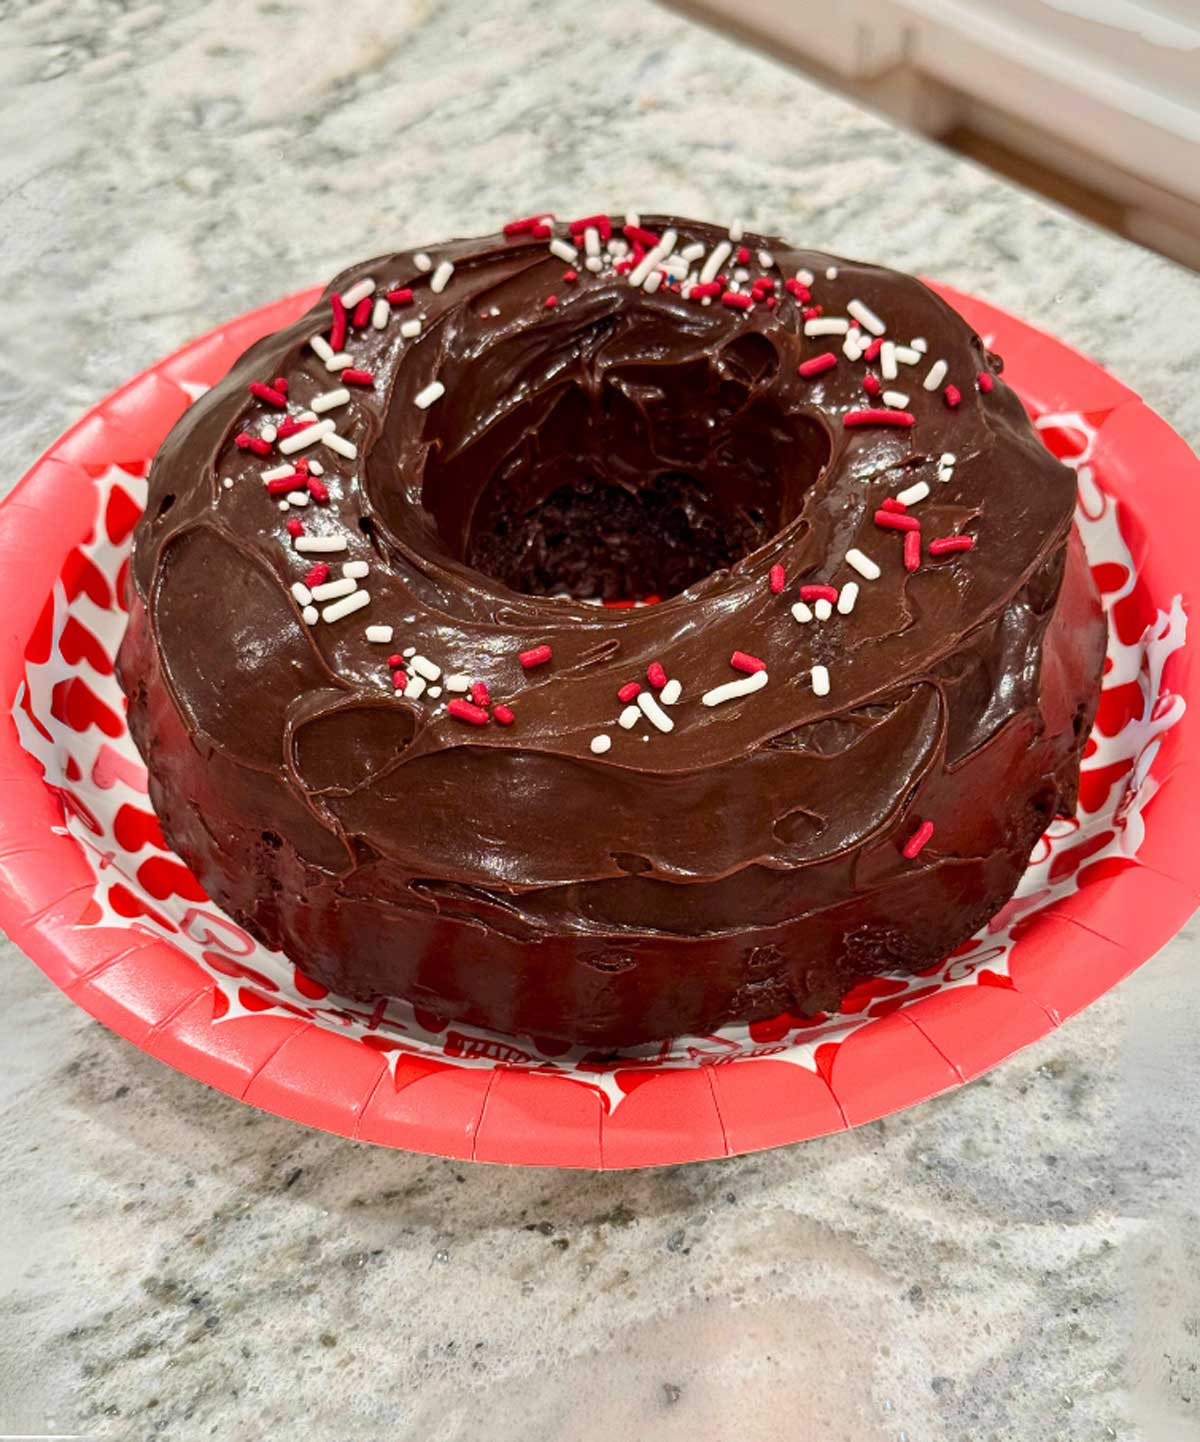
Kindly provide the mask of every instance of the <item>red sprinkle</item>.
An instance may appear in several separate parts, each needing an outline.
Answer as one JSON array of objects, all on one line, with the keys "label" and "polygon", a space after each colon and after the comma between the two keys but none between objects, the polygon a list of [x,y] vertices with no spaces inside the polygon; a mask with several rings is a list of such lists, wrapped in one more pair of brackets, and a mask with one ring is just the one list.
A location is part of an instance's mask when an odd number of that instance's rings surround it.
[{"label": "red sprinkle", "polygon": [[944,389],[944,396],[946,404],[951,408],[955,408],[961,403],[961,392],[954,384],[948,384]]},{"label": "red sprinkle", "polygon": [[351,317],[351,324],[356,328],[362,328],[368,323],[373,306],[373,297],[367,296],[357,303]]},{"label": "red sprinkle", "polygon": [[534,238],[543,239],[552,235],[553,225],[540,221],[532,227],[530,233]]},{"label": "red sprinkle", "polygon": [[938,556],[973,550],[975,543],[974,538],[968,535],[961,535],[939,538],[931,541],[929,545],[929,555]]},{"label": "red sprinkle", "polygon": [[697,299],[707,297],[714,297],[720,295],[724,286],[718,281],[704,282],[695,284],[689,290],[689,299]]},{"label": "red sprinkle", "polygon": [[573,236],[578,235],[582,237],[584,231],[589,227],[593,227],[598,231],[600,240],[605,243],[611,238],[612,227],[610,218],[604,214],[595,214],[571,221],[568,226]]},{"label": "red sprinkle", "polygon": [[798,301],[804,303],[811,300],[811,291],[795,277],[787,279],[784,283],[784,288]]},{"label": "red sprinkle", "polygon": [[249,389],[252,395],[265,403],[278,408],[285,409],[287,405],[286,395],[270,385],[256,381],[249,384]]},{"label": "red sprinkle", "polygon": [[879,509],[874,514],[874,521],[876,525],[882,528],[908,532],[918,532],[921,524],[917,518],[888,509]]},{"label": "red sprinkle", "polygon": [[906,532],[904,540],[903,560],[906,571],[912,572],[918,569],[921,559],[921,539],[919,529]]},{"label": "red sprinkle", "polygon": [[266,488],[269,494],[278,495],[305,488],[307,477],[303,472],[295,472],[289,476],[275,479],[266,483]]},{"label": "red sprinkle", "polygon": [[390,304],[399,305],[407,305],[412,303],[414,298],[414,293],[412,289],[406,287],[392,290],[386,293],[386,298]]},{"label": "red sprinkle", "polygon": [[847,427],[852,427],[878,424],[899,427],[911,427],[914,422],[913,414],[906,411],[886,409],[866,409],[848,412],[843,417],[843,424]]},{"label": "red sprinkle", "polygon": [[347,315],[346,308],[340,294],[333,294],[330,300],[333,317],[329,340],[330,345],[334,352],[343,351],[347,333]]},{"label": "red sprinkle", "polygon": [[647,671],[647,678],[651,686],[659,690],[667,684],[668,676],[661,662],[656,661],[649,664]]},{"label": "red sprinkle", "polygon": [[862,384],[867,393],[873,397],[879,395],[882,389],[880,381],[871,373],[868,373],[864,376]]},{"label": "red sprinkle", "polygon": [[870,343],[863,352],[863,358],[869,362],[873,362],[878,356],[882,348],[883,342],[883,337],[876,337]]},{"label": "red sprinkle", "polygon": [[786,575],[785,568],[780,564],[775,564],[769,569],[769,586],[772,594],[780,594],[786,587]]},{"label": "red sprinkle", "polygon": [[771,310],[775,309],[778,303],[777,298],[773,295],[769,295],[766,300],[767,309]]},{"label": "red sprinkle", "polygon": [[616,262],[613,268],[616,273],[621,274],[626,274],[633,269],[633,261],[628,259],[623,259]]},{"label": "red sprinkle", "polygon": [[563,274],[562,278],[565,283],[574,283],[578,278],[578,272],[574,269],[568,269]]},{"label": "red sprinkle", "polygon": [[307,420],[302,421],[288,415],[281,422],[277,431],[277,436],[281,439],[298,432],[315,423]]},{"label": "red sprinkle", "polygon": [[285,377],[279,376],[273,379],[272,384],[273,388],[281,393],[286,395],[289,389],[289,385],[288,381]]},{"label": "red sprinkle", "polygon": [[798,374],[804,378],[812,377],[836,366],[838,357],[832,352],[826,352],[802,362],[798,367]]},{"label": "red sprinkle", "polygon": [[994,380],[991,374],[987,370],[978,372],[977,380],[977,384],[980,391],[984,393],[988,393],[992,391],[994,387]]},{"label": "red sprinkle", "polygon": [[493,709],[492,713],[495,720],[502,725],[511,725],[515,719],[513,711],[506,705],[502,704],[497,704]]},{"label": "red sprinkle", "polygon": [[769,293],[774,291],[776,287],[776,283],[774,279],[769,277],[761,276],[753,282],[752,290],[761,291]]},{"label": "red sprinkle", "polygon": [[747,310],[753,306],[753,297],[730,290],[726,290],[721,296],[721,304],[733,309]]},{"label": "red sprinkle", "polygon": [[479,681],[472,683],[471,690],[472,701],[479,706],[489,706],[491,700],[489,691],[486,683]]},{"label": "red sprinkle", "polygon": [[762,660],[739,650],[735,650],[730,657],[730,664],[734,669],[747,674],[753,674],[765,670],[767,665]]},{"label": "red sprinkle", "polygon": [[404,665],[404,657],[398,653],[389,656],[386,663],[390,669],[402,669]]},{"label": "red sprinkle", "polygon": [[347,368],[339,372],[339,378],[343,383],[367,386],[374,384],[374,377],[372,372],[354,368]]},{"label": "red sprinkle", "polygon": [[552,213],[543,212],[538,214],[510,221],[503,226],[503,232],[506,237],[511,237],[532,232],[540,226],[547,220],[554,218]]},{"label": "red sprinkle", "polygon": [[286,529],[293,538],[298,537],[304,534],[304,530],[302,522],[298,519],[293,518],[286,521]]},{"label": "red sprinkle", "polygon": [[639,245],[648,250],[658,245],[661,237],[653,232],[638,226],[625,225],[623,229],[624,235],[635,245]]},{"label": "red sprinkle", "polygon": [[883,500],[880,509],[902,515],[907,513],[907,505],[895,498],[888,497]]},{"label": "red sprinkle", "polygon": [[556,295],[550,294],[552,295],[547,296],[544,303],[545,308],[553,308],[557,306],[558,302]]},{"label": "red sprinkle", "polygon": [[838,593],[837,589],[827,584],[805,584],[800,586],[799,591],[800,599],[807,602],[826,600],[832,604],[838,601]]},{"label": "red sprinkle", "polygon": [[929,821],[923,821],[902,848],[902,853],[905,858],[910,860],[915,858],[925,846],[934,834],[934,824]]},{"label": "red sprinkle", "polygon": [[307,478],[307,490],[314,501],[320,504],[326,504],[329,500],[329,492],[323,481],[313,475]]},{"label": "red sprinkle", "polygon": [[[311,588],[327,581],[330,575],[330,568],[328,564],[322,562],[314,564],[306,574],[305,579],[305,585]],[[388,664],[402,665],[402,658],[396,658]]]},{"label": "red sprinkle", "polygon": [[738,248],[737,255],[737,260],[740,265],[746,265],[750,259],[750,253],[749,248],[743,245]]},{"label": "red sprinkle", "polygon": [[640,693],[642,688],[639,683],[632,681],[620,687],[617,693],[618,700],[624,704],[628,704]]},{"label": "red sprinkle", "polygon": [[448,703],[446,709],[449,714],[467,723],[479,726],[487,724],[489,720],[488,712],[484,708],[460,698],[455,698]]},{"label": "red sprinkle", "polygon": [[805,320],[817,319],[823,315],[824,309],[820,304],[806,306],[803,310],[802,315]]},{"label": "red sprinkle", "polygon": [[407,686],[409,678],[404,671],[401,669],[393,672],[393,685],[396,690],[404,690]]},{"label": "red sprinkle", "polygon": [[239,449],[251,451],[256,454],[263,456],[270,454],[272,448],[271,444],[261,437],[254,436],[242,431],[235,436],[235,444]]},{"label": "red sprinkle", "polygon": [[552,651],[549,645],[543,644],[519,653],[518,659],[523,668],[530,669],[538,667],[550,661],[552,657]]}]

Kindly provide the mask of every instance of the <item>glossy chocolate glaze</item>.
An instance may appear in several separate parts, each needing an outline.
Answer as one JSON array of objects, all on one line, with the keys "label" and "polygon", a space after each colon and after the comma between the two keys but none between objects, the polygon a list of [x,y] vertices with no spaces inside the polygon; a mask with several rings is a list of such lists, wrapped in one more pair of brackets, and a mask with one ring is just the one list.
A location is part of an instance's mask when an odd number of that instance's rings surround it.
[{"label": "glossy chocolate glaze", "polygon": [[[1004,904],[1047,820],[1074,807],[1079,757],[1096,701],[1105,627],[1073,524],[1074,476],[1045,451],[978,335],[913,278],[749,235],[743,244],[773,253],[777,283],[806,267],[826,317],[862,299],[901,344],[923,336],[928,353],[888,385],[908,393],[914,426],[845,428],[843,414],[874,404],[838,336],[809,338],[793,295],[744,311],[635,287],[610,267],[569,280],[544,240],[492,236],[433,247],[456,270],[440,295],[407,252],[374,259],[337,277],[328,295],[372,276],[376,294],[411,286],[416,298],[382,329],[352,329],[345,348],[375,379],[331,415],[358,450],[354,461],[317,446],[331,500],[300,512],[307,532],[348,537],[335,561],[368,560],[370,605],[344,620],[307,626],[290,589],[317,557],[298,555],[260,475],[281,461],[238,450],[234,435],[281,416],[248,396],[248,382],[287,377],[292,412],[339,383],[306,341],[329,328],[329,301],[255,347],[179,421],[156,457],[132,559],[130,625],[118,663],[163,831],[218,903],[313,976],[350,996],[401,995],[446,1017],[604,1048],[711,1029],[726,1021],[831,1008],[857,976],[932,964]],[[409,646],[513,708],[514,724],[464,725],[438,700],[396,697],[385,657]],[[904,570],[901,536],[873,523],[880,502],[922,479],[932,493],[915,508],[925,538],[969,533],[976,548]],[[617,690],[657,660],[684,685],[671,732],[617,726]],[[860,583],[854,612],[804,625],[791,615],[799,583]],[[755,694],[709,708],[700,695],[731,678],[735,649],[763,659],[770,683]],[[645,226],[712,247],[725,232],[680,218],[647,217]],[[921,381],[939,356],[963,396],[955,409]],[[881,578],[864,581],[843,560],[852,546],[878,561]],[[669,599],[629,610],[586,603],[654,592]],[[805,380],[796,365],[831,349],[836,367]],[[912,861],[901,848],[924,819],[935,836]],[[525,672],[517,653],[545,642],[553,661]],[[815,695],[809,670],[819,662],[830,672],[830,694]],[[394,625],[391,646],[366,641],[367,624]],[[424,410],[413,399],[435,378],[446,393]],[[399,323],[419,314],[421,335],[403,340]],[[767,585],[774,564],[787,571],[783,595]],[[938,457],[956,456],[950,480],[938,480]]]}]

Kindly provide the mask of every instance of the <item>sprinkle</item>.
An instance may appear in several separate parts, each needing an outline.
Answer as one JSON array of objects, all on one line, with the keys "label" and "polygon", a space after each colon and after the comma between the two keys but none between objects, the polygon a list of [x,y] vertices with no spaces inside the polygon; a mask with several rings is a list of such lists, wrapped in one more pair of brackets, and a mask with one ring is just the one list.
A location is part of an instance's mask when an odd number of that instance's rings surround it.
[{"label": "sprinkle", "polygon": [[836,602],[838,594],[836,588],[824,583],[802,584],[799,589],[799,595],[802,601],[816,601],[824,599],[830,602]]},{"label": "sprinkle", "polygon": [[845,318],[834,317],[805,320],[804,334],[809,337],[832,335],[844,335],[848,332],[850,324]]},{"label": "sprinkle", "polygon": [[400,328],[400,333],[403,338],[408,339],[415,338],[420,332],[422,327],[422,323],[420,319],[414,319],[403,322]]},{"label": "sprinkle", "polygon": [[760,250],[757,255],[759,265],[764,269],[774,268],[775,262],[773,255],[769,252],[765,250]]},{"label": "sprinkle", "polygon": [[722,304],[731,309],[748,310],[753,307],[753,298],[748,295],[730,290],[725,290],[720,297]]},{"label": "sprinkle", "polygon": [[654,249],[660,242],[659,235],[641,227],[639,219],[631,222],[627,216],[623,229],[627,238],[635,245],[639,245],[646,251]]},{"label": "sprinkle", "polygon": [[862,384],[867,393],[873,397],[878,396],[881,390],[881,385],[878,379],[872,373],[868,373],[864,376]]},{"label": "sprinkle", "polygon": [[700,272],[699,279],[702,284],[706,284],[714,280],[733,248],[729,242],[723,240],[716,245],[705,260]]},{"label": "sprinkle", "polygon": [[781,564],[775,564],[769,570],[769,589],[774,594],[780,594],[786,587],[786,570]]},{"label": "sprinkle", "polygon": [[877,563],[860,550],[856,548],[852,548],[846,552],[845,561],[866,580],[877,580],[881,574],[881,570]]},{"label": "sprinkle", "polygon": [[403,658],[407,661],[417,654],[416,648],[415,646],[411,646],[404,649],[403,654]]},{"label": "sprinkle", "polygon": [[395,690],[402,692],[406,689],[410,679],[402,669],[396,670],[393,674],[393,683]]},{"label": "sprinkle", "polygon": [[421,676],[413,676],[408,679],[404,689],[403,694],[406,699],[419,699],[425,691],[427,683]]},{"label": "sprinkle", "polygon": [[355,368],[345,368],[340,373],[340,379],[343,383],[367,386],[374,384],[374,376],[372,372]]},{"label": "sprinkle", "polygon": [[428,688],[427,695],[431,698],[437,698],[441,696],[443,688],[440,686],[431,686]]},{"label": "sprinkle", "polygon": [[832,352],[826,352],[801,363],[798,367],[798,375],[807,378],[819,374],[836,366],[838,357]]},{"label": "sprinkle", "polygon": [[415,297],[412,288],[404,287],[391,290],[385,294],[387,302],[392,305],[410,305]]},{"label": "sprinkle", "polygon": [[946,467],[951,467],[955,465],[957,460],[956,453],[947,452],[940,455],[939,460],[939,466]]},{"label": "sprinkle", "polygon": [[852,361],[856,361],[860,358],[862,349],[862,334],[856,326],[852,326],[847,332],[842,348],[843,354]]},{"label": "sprinkle", "polygon": [[765,670],[765,661],[736,649],[730,657],[730,665],[735,669],[745,673],[750,674],[760,671]]},{"label": "sprinkle", "polygon": [[309,342],[310,346],[320,359],[327,362],[334,355],[334,350],[325,339],[323,335],[318,334],[310,337]]},{"label": "sprinkle", "polygon": [[928,341],[923,337],[914,337],[910,344],[912,349],[923,355],[928,351]]},{"label": "sprinkle", "polygon": [[363,328],[369,320],[372,306],[369,298],[364,298],[354,307],[351,317],[351,324],[356,328]]},{"label": "sprinkle", "polygon": [[312,586],[313,599],[321,602],[335,599],[352,594],[357,588],[357,581],[352,578],[341,578]]},{"label": "sprinkle", "polygon": [[909,402],[909,396],[905,393],[894,390],[887,390],[882,393],[882,399],[886,405],[902,410],[906,408]]},{"label": "sprinkle", "polygon": [[895,358],[899,364],[916,365],[920,363],[922,358],[922,353],[906,346],[897,345],[895,349]]},{"label": "sprinkle", "polygon": [[821,621],[828,620],[832,616],[833,610],[831,602],[826,599],[821,599],[816,602],[814,608],[816,619]]},{"label": "sprinkle", "polygon": [[327,581],[330,575],[330,568],[327,562],[318,562],[311,567],[304,578],[307,586],[311,587],[320,585]]},{"label": "sprinkle", "polygon": [[[307,460],[307,468],[311,474],[319,476],[324,474],[323,468],[320,462],[315,459]],[[297,469],[302,469],[305,464],[305,458],[299,458],[296,463]]]},{"label": "sprinkle", "polygon": [[903,562],[906,571],[913,572],[919,568],[921,557],[921,539],[919,530],[908,530],[904,536]]},{"label": "sprinkle", "polygon": [[490,719],[488,713],[485,709],[460,698],[456,698],[448,702],[446,709],[449,714],[457,719],[472,725],[481,726],[487,724]]},{"label": "sprinkle", "polygon": [[664,705],[675,705],[682,695],[682,683],[676,678],[671,678],[661,690],[659,698]]},{"label": "sprinkle", "polygon": [[568,268],[563,274],[562,278],[565,283],[574,283],[578,278],[578,271],[572,268]]},{"label": "sprinkle", "polygon": [[490,694],[486,683],[482,681],[475,681],[470,688],[472,699],[476,705],[487,706],[491,704]]},{"label": "sprinkle", "polygon": [[320,614],[315,606],[309,605],[302,610],[302,619],[309,625],[315,625],[320,618]]},{"label": "sprinkle", "polygon": [[310,589],[302,582],[298,581],[293,583],[290,589],[292,594],[298,603],[302,606],[307,606],[311,604],[313,598]]},{"label": "sprinkle", "polygon": [[[307,493],[317,504],[326,504],[329,500],[329,491],[323,482],[314,476],[310,475],[307,480]],[[292,497],[292,504],[307,504],[308,497],[303,495],[296,495]]]},{"label": "sprinkle", "polygon": [[364,579],[369,573],[370,568],[368,562],[360,559],[342,564],[342,576],[357,579]]},{"label": "sprinkle", "polygon": [[686,299],[697,299],[714,298],[722,293],[723,288],[718,280],[706,283],[697,283],[689,287],[686,293]]},{"label": "sprinkle", "polygon": [[948,363],[943,359],[937,359],[926,375],[923,382],[923,388],[930,392],[937,390],[941,385],[948,371]]},{"label": "sprinkle", "polygon": [[618,724],[624,729],[629,730],[636,724],[642,713],[637,704],[626,706],[619,715]]},{"label": "sprinkle", "polygon": [[929,821],[924,821],[916,829],[902,849],[902,855],[907,859],[912,860],[918,855],[932,837],[935,829],[933,823]]},{"label": "sprinkle", "polygon": [[271,450],[271,443],[260,437],[253,436],[245,432],[240,432],[235,437],[235,444],[239,449],[248,450],[259,455],[268,455]]},{"label": "sprinkle", "polygon": [[390,308],[387,300],[381,297],[375,301],[372,312],[371,322],[374,329],[381,330],[386,328],[390,315]]},{"label": "sprinkle", "polygon": [[423,273],[427,273],[433,268],[433,264],[432,260],[428,254],[424,252],[418,252],[413,255],[413,262],[418,270]]},{"label": "sprinkle", "polygon": [[703,242],[697,241],[688,244],[681,249],[679,253],[683,260],[689,262],[699,259],[705,252],[706,247]]},{"label": "sprinkle", "polygon": [[843,424],[847,427],[854,427],[878,424],[900,427],[910,427],[915,423],[912,413],[902,410],[864,409],[848,412],[843,417]]},{"label": "sprinkle", "polygon": [[737,680],[728,682],[711,689],[703,694],[701,698],[702,704],[712,707],[753,693],[764,688],[768,683],[768,672],[764,669],[755,671]]},{"label": "sprinkle", "polygon": [[806,268],[801,268],[796,271],[795,278],[799,283],[806,287],[811,286],[815,280],[814,272]]},{"label": "sprinkle", "polygon": [[730,240],[735,243],[739,242],[743,239],[744,233],[743,222],[739,219],[735,219],[731,224],[728,231]]},{"label": "sprinkle", "polygon": [[830,689],[830,681],[828,669],[824,665],[818,664],[811,668],[811,683],[814,694],[820,697],[828,696]]},{"label": "sprinkle", "polygon": [[844,584],[840,591],[837,604],[837,612],[842,615],[849,615],[854,609],[860,589],[857,582],[851,581]]},{"label": "sprinkle", "polygon": [[328,535],[321,536],[302,536],[296,540],[295,548],[299,553],[314,554],[328,554],[341,552],[347,550],[347,543],[344,537]]},{"label": "sprinkle", "polygon": [[340,620],[369,604],[370,598],[368,591],[356,590],[351,594],[347,595],[321,610],[321,618],[327,623],[332,623]]},{"label": "sprinkle", "polygon": [[385,625],[371,625],[366,628],[365,635],[368,642],[375,643],[390,644],[393,638],[393,627]]},{"label": "sprinkle", "polygon": [[918,481],[911,486],[900,492],[896,498],[898,502],[906,506],[911,506],[928,497],[930,493],[929,485],[924,481]]},{"label": "sprinkle", "polygon": [[637,705],[650,722],[662,733],[670,733],[674,728],[674,721],[661,707],[653,695],[647,691],[642,691],[637,698]]},{"label": "sprinkle", "polygon": [[907,507],[904,502],[894,498],[888,497],[881,502],[881,510],[902,514],[906,513]]},{"label": "sprinkle", "polygon": [[623,703],[627,704],[635,699],[642,689],[639,683],[634,681],[630,681],[619,688],[617,692],[617,699]]},{"label": "sprinkle", "polygon": [[947,406],[951,408],[955,408],[961,403],[961,393],[955,385],[949,384],[945,388],[943,393]]},{"label": "sprinkle", "polygon": [[301,521],[297,519],[289,519],[286,524],[286,528],[290,536],[295,540],[303,536],[304,532],[303,525]]},{"label": "sprinkle", "polygon": [[361,279],[342,293],[341,299],[346,308],[351,309],[373,294],[375,287],[374,278],[366,277]]},{"label": "sprinkle", "polygon": [[441,668],[420,654],[414,654],[410,659],[410,668],[429,682],[438,681],[442,676]]},{"label": "sprinkle", "polygon": [[884,342],[882,338],[877,337],[868,344],[863,353],[863,359],[869,362],[873,362],[880,355]]},{"label": "sprinkle", "polygon": [[549,242],[548,248],[551,253],[568,264],[574,264],[578,259],[578,249],[565,240],[556,237]]},{"label": "sprinkle", "polygon": [[497,723],[505,726],[510,725],[515,721],[515,714],[507,705],[501,704],[497,704],[493,709],[492,714]]},{"label": "sprinkle", "polygon": [[355,444],[335,431],[331,431],[321,438],[324,445],[331,450],[347,459],[354,460],[357,456],[357,449]]},{"label": "sprinkle", "polygon": [[973,550],[975,543],[974,538],[968,535],[961,535],[935,539],[929,543],[929,555],[938,556]]},{"label": "sprinkle", "polygon": [[585,251],[588,256],[595,257],[600,256],[600,232],[594,225],[589,225],[584,228],[584,241]]},{"label": "sprinkle", "polygon": [[916,518],[891,510],[878,509],[874,514],[874,521],[877,526],[886,529],[908,532],[917,532],[920,528],[920,522]]},{"label": "sprinkle", "polygon": [[519,653],[518,659],[522,667],[528,670],[545,664],[552,659],[552,651],[549,645],[543,644]]},{"label": "sprinkle", "polygon": [[647,678],[650,684],[656,689],[661,689],[666,683],[668,678],[664,668],[660,662],[656,661],[649,664],[647,671]]},{"label": "sprinkle", "polygon": [[880,361],[882,376],[887,380],[895,380],[898,376],[898,368],[896,356],[896,348],[894,342],[885,340],[880,348]]},{"label": "sprinkle", "polygon": [[333,432],[335,424],[331,419],[316,424],[304,426],[282,438],[278,443],[278,448],[281,454],[290,454],[318,442]]},{"label": "sprinkle", "polygon": [[445,676],[444,681],[445,690],[457,693],[466,693],[471,689],[470,677],[462,673],[456,673]]},{"label": "sprinkle", "polygon": [[264,441],[273,442],[277,439],[278,433],[277,429],[274,425],[268,424],[264,424],[260,429],[260,436]]},{"label": "sprinkle", "polygon": [[311,409],[318,414],[349,403],[350,393],[343,387],[316,395],[310,402]]},{"label": "sprinkle", "polygon": [[330,356],[325,363],[327,370],[334,371],[339,371],[347,367],[351,364],[353,358],[348,352],[340,351]]},{"label": "sprinkle", "polygon": [[641,286],[662,261],[672,253],[678,236],[673,229],[667,229],[657,244],[635,265],[628,278],[630,285]]},{"label": "sprinkle", "polygon": [[810,623],[813,619],[813,612],[809,606],[803,602],[797,602],[791,607],[791,612],[795,620],[802,624]]},{"label": "sprinkle", "polygon": [[436,294],[443,292],[454,272],[454,264],[448,260],[444,260],[438,265],[431,278],[430,285],[431,291]]},{"label": "sprinkle", "polygon": [[443,383],[435,379],[414,396],[414,404],[421,409],[426,409],[445,394],[445,387]]},{"label": "sprinkle", "polygon": [[[347,316],[345,302],[339,294],[333,294],[330,299],[333,319],[330,331],[329,342],[331,350],[336,353],[341,351],[345,343],[347,331]],[[328,366],[329,359],[325,358]]]},{"label": "sprinkle", "polygon": [[612,738],[606,734],[602,733],[591,738],[589,745],[592,753],[598,755],[606,754],[611,749],[612,743]]},{"label": "sprinkle", "polygon": [[994,380],[990,372],[985,370],[979,372],[977,376],[977,385],[979,390],[984,393],[990,393],[994,387]]},{"label": "sprinkle", "polygon": [[287,403],[287,397],[272,386],[256,381],[249,384],[250,393],[255,397],[265,403],[281,409],[286,409]]},{"label": "sprinkle", "polygon": [[882,336],[886,329],[886,325],[875,312],[859,299],[855,298],[846,305],[847,312],[874,336]]},{"label": "sprinkle", "polygon": [[663,272],[660,270],[654,270],[646,278],[643,285],[644,291],[649,294],[654,294],[661,287],[663,280]]},{"label": "sprinkle", "polygon": [[503,233],[507,238],[531,232],[537,227],[554,218],[550,213],[543,215],[535,215],[517,219],[506,223],[503,227]]},{"label": "sprinkle", "polygon": [[825,278],[832,281],[836,279],[839,273],[838,268],[832,264],[825,270]]}]

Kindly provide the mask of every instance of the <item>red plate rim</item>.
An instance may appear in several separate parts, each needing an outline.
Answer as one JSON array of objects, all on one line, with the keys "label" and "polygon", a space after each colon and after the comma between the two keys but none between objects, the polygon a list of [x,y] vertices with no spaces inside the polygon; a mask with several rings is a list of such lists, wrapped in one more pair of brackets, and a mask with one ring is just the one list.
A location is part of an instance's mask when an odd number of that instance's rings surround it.
[{"label": "red plate rim", "polygon": [[[220,1028],[212,1026],[212,981],[171,944],[131,929],[74,929],[84,870],[76,843],[62,831],[63,810],[22,745],[7,709],[0,725],[0,774],[8,800],[0,820],[0,926],[72,1000],[137,1046],[202,1082],[278,1115],[362,1140],[442,1156],[513,1164],[617,1168],[708,1159],[808,1139],[893,1113],[975,1077],[1093,1001],[1155,952],[1200,904],[1200,862],[1192,822],[1200,795],[1194,734],[1200,723],[1200,675],[1186,646],[1173,657],[1172,688],[1188,708],[1166,737],[1152,769],[1158,786],[1137,860],[1051,910],[1026,938],[1023,984],[959,988],[916,1000],[816,1052],[815,1070],[768,1058],[640,1073],[615,1111],[597,1091],[564,1076],[496,1066],[468,1069],[421,1058],[402,1058],[393,1074],[379,1054],[303,1019],[250,1015]],[[34,465],[0,506],[0,541],[23,562],[0,573],[0,610],[8,643],[0,656],[0,694],[11,699],[22,675],[25,644],[69,550],[92,523],[92,479],[111,464],[150,454],[188,403],[182,379],[214,383],[250,342],[292,320],[321,294],[313,287],[251,311],[185,345],[125,384],[79,420]],[[929,282],[985,336],[994,336],[1023,395],[1040,413],[1081,413],[1102,435],[1108,476],[1118,476],[1117,496],[1139,522],[1141,552],[1134,559],[1158,597],[1179,595],[1190,617],[1199,581],[1191,537],[1200,529],[1200,462],[1171,428],[1098,364],[1008,313],[937,282]]]}]

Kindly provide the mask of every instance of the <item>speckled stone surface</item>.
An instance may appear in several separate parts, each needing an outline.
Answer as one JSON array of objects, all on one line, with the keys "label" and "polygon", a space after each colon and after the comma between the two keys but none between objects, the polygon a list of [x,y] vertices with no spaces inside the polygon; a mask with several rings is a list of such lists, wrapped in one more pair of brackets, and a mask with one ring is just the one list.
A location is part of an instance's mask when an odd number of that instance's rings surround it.
[{"label": "speckled stone surface", "polygon": [[[13,948],[4,944],[5,1022],[0,1082],[0,1433],[70,1433],[109,1438],[269,1437],[582,1442],[640,1439],[949,1442],[1196,1438],[1200,1429],[1200,1014],[1192,928],[1111,996],[976,1084],[855,1133],[731,1162],[611,1177],[477,1168],[361,1147],[254,1112],[161,1067],[74,1010]],[[757,223],[805,242],[935,275],[1016,309],[1111,366],[1196,445],[1200,431],[1200,280],[1123,242],[1104,236],[671,14],[631,0],[483,5],[465,0],[170,4],[49,0],[0,6],[0,252],[5,314],[0,380],[7,485],[75,415],[143,365],[219,320],[382,249],[482,229],[541,204],[565,213],[629,203]]]}]

